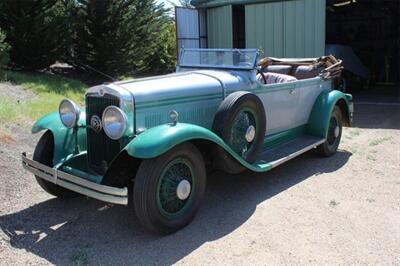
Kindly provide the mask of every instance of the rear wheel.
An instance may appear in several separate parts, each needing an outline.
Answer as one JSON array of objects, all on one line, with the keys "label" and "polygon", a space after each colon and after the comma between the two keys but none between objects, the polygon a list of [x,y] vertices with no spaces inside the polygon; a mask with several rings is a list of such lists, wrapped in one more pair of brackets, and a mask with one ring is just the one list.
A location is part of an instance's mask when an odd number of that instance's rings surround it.
[{"label": "rear wheel", "polygon": [[204,193],[206,182],[206,174],[203,159],[201,154],[193,144],[189,143],[185,143],[177,146],[163,155],[152,159],[144,160],[141,164],[136,175],[133,194],[135,211],[138,219],[144,227],[154,232],[161,233],[172,233],[184,227],[192,220],[200,205]]},{"label": "rear wheel", "polygon": [[[53,134],[50,131],[46,131],[42,136],[39,141],[35,149],[33,156],[33,160],[43,164],[50,167],[53,167],[54,140]],[[37,176],[35,176],[38,184],[48,193],[57,197],[62,198],[70,198],[78,196],[79,194],[64,188],[60,187]]]},{"label": "rear wheel", "polygon": [[318,147],[318,152],[323,156],[329,157],[336,153],[337,150],[340,143],[342,132],[342,116],[340,108],[337,106],[335,106],[332,112],[329,122],[328,132],[326,141]]}]

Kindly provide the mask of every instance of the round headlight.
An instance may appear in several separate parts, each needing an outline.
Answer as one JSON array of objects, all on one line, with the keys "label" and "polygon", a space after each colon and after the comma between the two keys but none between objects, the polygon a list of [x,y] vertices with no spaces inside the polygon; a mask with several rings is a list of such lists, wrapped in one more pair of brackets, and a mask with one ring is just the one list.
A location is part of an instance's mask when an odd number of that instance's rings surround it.
[{"label": "round headlight", "polygon": [[103,126],[105,132],[108,137],[114,140],[118,140],[119,139],[124,135],[127,125],[127,119],[125,113],[119,108],[115,106],[109,106],[104,110],[102,118]]},{"label": "round headlight", "polygon": [[76,126],[79,119],[80,113],[80,108],[75,103],[70,100],[66,99],[65,99],[63,100],[62,100],[59,106],[59,112],[60,118],[63,124],[68,128],[72,128]]}]

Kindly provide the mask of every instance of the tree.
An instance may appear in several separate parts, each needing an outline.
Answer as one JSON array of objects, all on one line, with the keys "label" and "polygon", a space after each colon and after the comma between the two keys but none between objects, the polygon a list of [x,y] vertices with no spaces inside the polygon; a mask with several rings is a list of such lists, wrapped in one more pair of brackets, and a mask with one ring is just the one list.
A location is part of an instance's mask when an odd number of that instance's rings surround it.
[{"label": "tree", "polygon": [[[191,0],[179,0],[179,2],[178,6],[184,7],[187,8],[193,8],[193,5],[191,4]],[[171,5],[176,6],[178,5],[174,3],[176,2],[171,1],[168,1]]]},{"label": "tree", "polygon": [[165,21],[162,26],[159,30],[155,44],[155,51],[152,57],[149,59],[148,64],[151,69],[153,73],[166,73],[171,71],[175,68],[176,62],[176,30],[174,20],[170,17],[164,17]]},{"label": "tree", "polygon": [[147,1],[137,1],[134,9],[130,14],[129,21],[133,23],[129,27],[132,33],[134,39],[132,49],[133,54],[132,61],[136,72],[144,72],[161,73],[170,71],[175,65],[176,50],[175,39],[175,30],[173,20],[168,16],[168,10],[161,4],[156,5],[154,0]]},{"label": "tree", "polygon": [[66,33],[68,26],[65,15],[66,8],[64,4],[74,0],[66,0],[62,1],[56,0],[2,0],[0,3],[1,16],[0,14],[0,26],[6,33],[7,37],[6,41],[11,45],[10,56],[10,62],[11,66],[28,70],[37,70],[45,68],[52,64],[63,55],[66,50],[66,40],[68,36]]},{"label": "tree", "polygon": [[179,0],[180,5],[183,7],[189,8],[193,8],[193,6],[191,4],[191,0]]},{"label": "tree", "polygon": [[135,0],[104,0],[100,1],[94,0],[78,0],[76,15],[76,37],[72,57],[73,61],[81,65],[96,69],[98,71],[114,76],[147,72],[154,67],[160,68],[167,67],[171,67],[170,59],[171,49],[167,48],[160,49],[160,45],[164,44],[165,40],[170,43],[171,39],[167,32],[168,26],[172,23],[166,18],[167,10],[161,5],[157,5],[154,0],[147,0],[143,1]]},{"label": "tree", "polygon": [[9,58],[9,51],[10,47],[8,43],[5,42],[6,35],[4,33],[0,28],[0,81],[3,77],[2,68],[6,66],[7,66]]}]

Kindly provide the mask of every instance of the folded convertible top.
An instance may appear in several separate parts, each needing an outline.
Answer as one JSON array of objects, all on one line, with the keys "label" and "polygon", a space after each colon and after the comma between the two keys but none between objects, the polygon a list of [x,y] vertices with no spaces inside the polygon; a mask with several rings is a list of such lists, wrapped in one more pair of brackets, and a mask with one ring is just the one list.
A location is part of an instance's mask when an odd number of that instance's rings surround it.
[{"label": "folded convertible top", "polygon": [[333,79],[341,76],[341,73],[343,69],[342,60],[335,58],[333,55],[324,56],[317,58],[282,58],[266,57],[259,60],[258,64],[262,69],[270,65],[288,65],[296,67],[306,65],[313,69],[321,69],[320,76],[326,79]]}]

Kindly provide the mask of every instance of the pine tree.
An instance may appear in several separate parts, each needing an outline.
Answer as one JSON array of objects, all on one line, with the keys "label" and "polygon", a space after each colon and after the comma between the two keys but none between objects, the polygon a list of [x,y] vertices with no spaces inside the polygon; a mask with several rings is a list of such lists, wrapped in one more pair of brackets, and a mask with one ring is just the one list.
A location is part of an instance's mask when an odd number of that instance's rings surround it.
[{"label": "pine tree", "polygon": [[9,51],[10,47],[8,43],[5,42],[6,35],[0,28],[0,80],[2,80],[4,76],[3,72],[3,68],[6,66],[7,66],[9,59]]},{"label": "pine tree", "polygon": [[160,50],[161,40],[171,42],[170,36],[166,37],[167,26],[172,24],[167,18],[167,10],[161,5],[157,5],[154,0],[104,0],[100,1],[92,0],[78,0],[77,10],[76,33],[76,39],[74,48],[73,59],[78,65],[83,65],[113,76],[142,73],[154,68],[162,68],[171,67],[173,61],[170,57],[171,52],[175,58],[175,52],[170,49],[161,48],[164,53],[160,54]]},{"label": "pine tree", "polygon": [[6,32],[7,36],[6,41],[11,45],[10,56],[10,64],[14,67],[29,70],[39,70],[47,67],[62,57],[66,49],[66,41],[68,38],[67,31],[68,25],[65,16],[65,3],[75,0],[65,0],[61,1],[57,0],[2,0],[0,3],[0,27]]},{"label": "pine tree", "polygon": [[142,73],[151,71],[152,73],[163,72],[168,72],[174,64],[174,59],[176,55],[175,48],[175,30],[171,31],[173,23],[168,15],[168,10],[162,5],[156,5],[154,0],[146,1],[135,1],[135,4],[129,14],[128,20],[130,24],[128,27],[133,39],[132,42],[130,59],[136,72]]},{"label": "pine tree", "polygon": [[171,17],[166,16],[162,18],[164,20],[160,27],[154,42],[155,51],[152,57],[148,61],[148,66],[153,73],[166,73],[170,72],[175,69],[176,61],[176,30],[174,22]]}]

